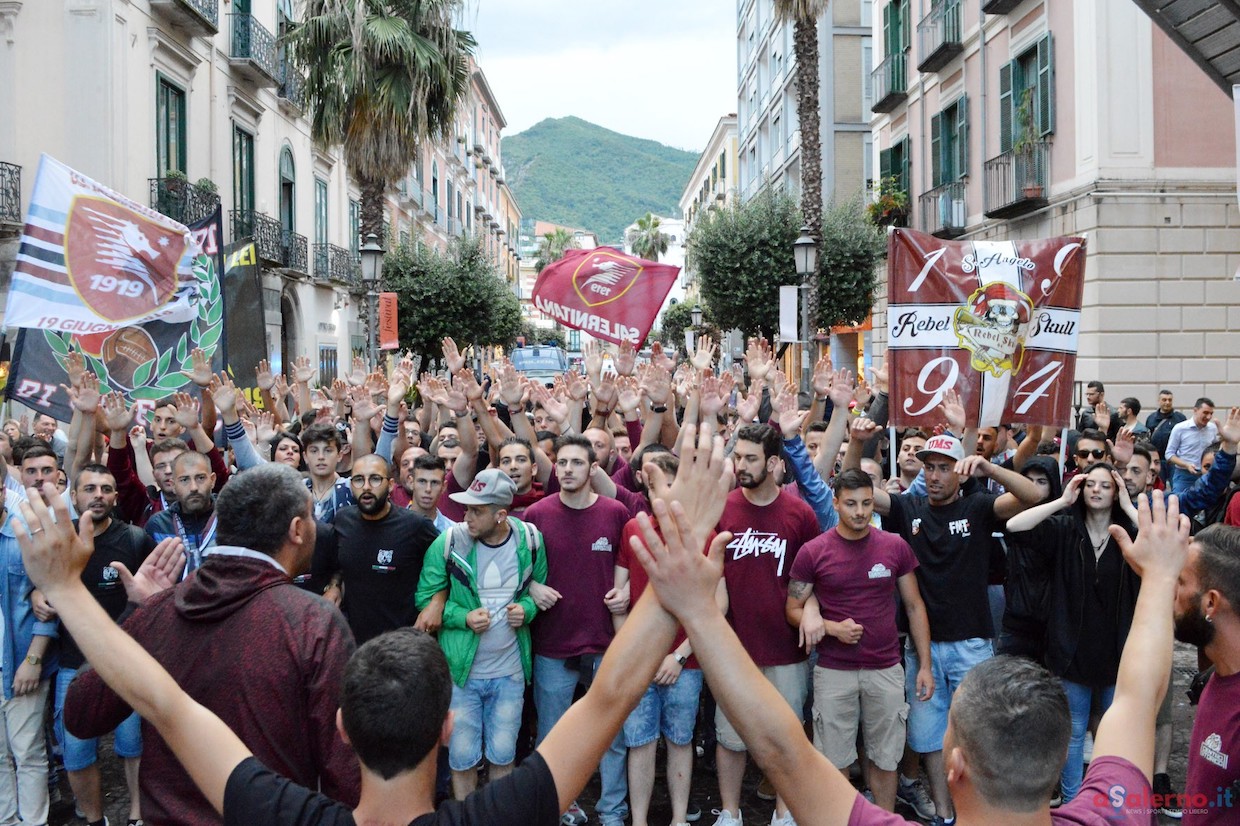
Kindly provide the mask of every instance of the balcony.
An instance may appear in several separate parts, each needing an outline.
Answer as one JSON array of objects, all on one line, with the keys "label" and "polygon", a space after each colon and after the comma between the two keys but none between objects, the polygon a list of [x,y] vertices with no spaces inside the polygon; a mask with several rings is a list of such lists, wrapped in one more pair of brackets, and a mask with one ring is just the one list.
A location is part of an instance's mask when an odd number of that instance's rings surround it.
[{"label": "balcony", "polygon": [[351,284],[358,283],[360,276],[360,266],[351,252],[334,244],[322,243],[313,244],[314,252],[314,278],[321,280],[329,280]]},{"label": "balcony", "polygon": [[962,34],[962,9],[960,0],[938,0],[918,25],[918,41],[921,58],[918,68],[920,72],[937,72],[963,51]]},{"label": "balcony", "polygon": [[450,236],[458,236],[460,225],[458,221],[455,217],[447,217],[447,231]]},{"label": "balcony", "polygon": [[875,103],[871,106],[874,113],[887,113],[892,111],[907,98],[907,52],[898,52],[887,57],[872,73]]},{"label": "balcony", "polygon": [[278,89],[278,93],[281,103],[301,114],[305,113],[306,109],[305,77],[286,60],[280,63],[280,79]]},{"label": "balcony", "polygon": [[184,178],[167,177],[148,179],[150,197],[149,204],[151,208],[182,224],[189,224],[208,218],[220,204],[220,198],[215,192],[192,183]]},{"label": "balcony", "polygon": [[982,5],[982,11],[986,14],[998,15],[1002,14],[1006,14],[1010,12],[1020,5],[1023,0],[986,0]]},{"label": "balcony", "polygon": [[939,186],[921,195],[919,200],[921,214],[919,227],[924,231],[941,238],[955,238],[964,233],[967,222],[967,209],[965,199],[965,187],[963,182],[957,181]]},{"label": "balcony", "polygon": [[308,257],[308,239],[304,236],[288,230],[281,230],[281,249],[282,253],[281,264],[287,269],[304,274],[309,274]]},{"label": "balcony", "polygon": [[230,214],[231,224],[231,238],[235,241],[249,236],[255,242],[260,258],[274,265],[283,266],[285,260],[283,237],[284,231],[279,220],[253,211],[232,210]]},{"label": "balcony", "polygon": [[186,31],[193,36],[213,37],[218,31],[218,0],[150,0],[150,8],[173,25]]},{"label": "balcony", "polygon": [[0,161],[0,225],[9,224],[21,226],[23,220],[21,204],[21,166]]},{"label": "balcony", "polygon": [[230,64],[239,74],[258,86],[271,87],[276,86],[280,72],[277,63],[276,41],[274,35],[257,21],[254,15],[246,13],[233,13],[231,23],[232,29],[230,59]]},{"label": "balcony", "polygon": [[1023,147],[1009,151],[986,162],[984,166],[986,201],[985,215],[989,218],[1010,218],[1025,214],[1048,205],[1050,146],[1049,142],[1033,142]]}]

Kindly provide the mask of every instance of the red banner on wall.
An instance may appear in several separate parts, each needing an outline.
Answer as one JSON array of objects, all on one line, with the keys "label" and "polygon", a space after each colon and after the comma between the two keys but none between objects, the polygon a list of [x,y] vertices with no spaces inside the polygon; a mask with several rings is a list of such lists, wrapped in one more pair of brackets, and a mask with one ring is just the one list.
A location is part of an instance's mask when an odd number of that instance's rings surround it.
[{"label": "red banner on wall", "polygon": [[897,426],[930,427],[943,421],[937,408],[946,390],[959,392],[969,426],[993,426],[1002,422],[1065,426],[1070,420],[1086,256],[1085,239],[1068,237],[1028,241],[947,241],[906,229],[896,229],[888,238],[888,333],[891,422]]},{"label": "red banner on wall", "polygon": [[633,257],[612,248],[603,247],[591,250],[570,250],[558,261],[545,268],[539,275],[533,290],[533,301],[536,308],[560,323],[586,332],[597,338],[616,343],[627,342],[637,345],[644,340],[679,272],[679,268]]},{"label": "red banner on wall", "polygon": [[393,292],[381,292],[379,296],[378,315],[379,347],[383,350],[394,350],[399,348],[397,294]]}]

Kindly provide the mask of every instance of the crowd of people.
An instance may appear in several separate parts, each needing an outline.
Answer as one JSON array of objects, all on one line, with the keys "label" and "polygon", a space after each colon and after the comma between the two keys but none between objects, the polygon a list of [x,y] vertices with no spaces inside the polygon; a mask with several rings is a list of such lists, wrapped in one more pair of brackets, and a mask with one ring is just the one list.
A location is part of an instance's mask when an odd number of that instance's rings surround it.
[{"label": "crowd of people", "polygon": [[[409,356],[376,371],[357,358],[348,375],[321,383],[307,358],[294,359],[288,377],[260,362],[253,400],[195,351],[189,387],[142,412],[100,386],[77,353],[66,358],[71,422],[8,420],[0,434],[5,497],[0,546],[4,562],[0,823],[45,824],[61,764],[82,819],[105,825],[98,739],[110,733],[129,788],[129,824],[589,823],[576,798],[597,769],[602,787],[593,812],[602,826],[648,825],[662,740],[672,826],[702,818],[691,784],[698,756],[715,764],[715,826],[739,826],[747,758],[752,754],[774,805],[771,825],[905,823],[896,810],[928,823],[1149,823],[1155,811],[1199,824],[1235,822],[1240,804],[1240,540],[1236,469],[1240,407],[1214,420],[1214,402],[1201,397],[1186,416],[1166,390],[1145,420],[1135,397],[1110,407],[1102,382],[1091,382],[1073,427],[970,427],[957,394],[944,392],[935,429],[890,429],[885,369],[864,378],[819,362],[808,395],[789,384],[765,340],[751,340],[743,363],[720,371],[708,337],[686,356],[587,345],[583,366],[544,386],[503,361],[471,368],[451,338],[443,341],[443,371],[418,375]],[[1198,647],[1203,680],[1183,788],[1170,781],[1172,632]]]}]

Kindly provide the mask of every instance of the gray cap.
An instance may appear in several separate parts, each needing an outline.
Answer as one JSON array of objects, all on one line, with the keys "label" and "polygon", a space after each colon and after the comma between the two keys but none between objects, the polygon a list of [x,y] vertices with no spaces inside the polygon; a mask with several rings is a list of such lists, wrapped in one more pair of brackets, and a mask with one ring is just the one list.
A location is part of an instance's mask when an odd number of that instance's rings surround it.
[{"label": "gray cap", "polygon": [[516,491],[516,485],[508,475],[501,470],[490,468],[478,473],[468,489],[462,492],[450,494],[450,499],[462,505],[497,505],[505,507],[510,506]]}]

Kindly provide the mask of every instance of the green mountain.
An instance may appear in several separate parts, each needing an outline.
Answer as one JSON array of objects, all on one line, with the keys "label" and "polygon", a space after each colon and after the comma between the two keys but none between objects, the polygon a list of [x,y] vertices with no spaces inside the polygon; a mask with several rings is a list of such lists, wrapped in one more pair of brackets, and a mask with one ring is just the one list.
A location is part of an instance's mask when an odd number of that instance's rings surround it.
[{"label": "green mountain", "polygon": [[601,243],[619,243],[625,227],[649,211],[662,216],[678,216],[678,201],[698,159],[697,154],[665,146],[655,141],[626,136],[574,117],[543,120],[521,133],[502,139],[505,174],[525,218],[549,221],[598,233]]}]

